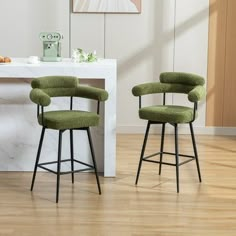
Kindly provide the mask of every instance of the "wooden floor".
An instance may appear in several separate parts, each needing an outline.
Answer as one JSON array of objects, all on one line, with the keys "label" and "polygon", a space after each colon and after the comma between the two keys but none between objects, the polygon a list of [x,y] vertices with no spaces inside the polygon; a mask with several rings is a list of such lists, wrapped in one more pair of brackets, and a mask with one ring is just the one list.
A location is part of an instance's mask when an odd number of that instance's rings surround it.
[{"label": "wooden floor", "polygon": [[[117,178],[100,178],[103,194],[98,196],[94,175],[87,173],[77,174],[74,186],[71,184],[69,176],[62,176],[59,205],[55,203],[55,175],[47,173],[41,173],[37,175],[34,192],[29,191],[32,173],[14,172],[0,172],[0,235],[35,236],[41,235],[45,236],[98,235],[104,236],[143,235],[189,235],[204,235],[209,236],[214,235],[236,235],[236,137],[228,136],[197,136],[197,141],[199,153],[203,182],[199,184],[195,162],[191,162],[180,167],[180,193],[176,194],[175,167],[169,166],[163,166],[162,175],[158,175],[158,165],[144,162],[137,188],[134,184],[143,135],[118,135],[117,146]],[[180,152],[189,154],[193,153],[189,135],[181,135],[180,140]],[[152,135],[149,140],[147,147],[147,154],[159,150],[159,136]],[[166,151],[173,151],[173,136],[169,135],[166,138]],[[173,158],[166,155],[165,160]]]}]

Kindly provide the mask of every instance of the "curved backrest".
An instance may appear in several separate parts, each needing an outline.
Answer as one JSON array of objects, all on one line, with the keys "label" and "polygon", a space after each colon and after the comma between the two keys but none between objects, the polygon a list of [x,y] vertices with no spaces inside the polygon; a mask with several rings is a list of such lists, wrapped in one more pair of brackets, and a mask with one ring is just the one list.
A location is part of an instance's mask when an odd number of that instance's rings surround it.
[{"label": "curved backrest", "polygon": [[184,93],[188,94],[188,97],[189,101],[194,102],[200,101],[205,95],[205,88],[202,86],[206,83],[205,82],[204,78],[198,75],[189,73],[177,72],[166,72],[160,74],[160,82],[163,84],[168,84],[170,88],[167,88],[166,92],[179,93]]},{"label": "curved backrest", "polygon": [[[206,83],[205,82],[204,78],[198,75],[188,73],[178,72],[166,72],[160,74],[160,82],[163,83],[166,91],[164,92],[177,93],[188,93],[192,90],[197,86],[202,86]],[[168,83],[168,87],[167,85]]]},{"label": "curved backrest", "polygon": [[32,80],[31,85],[33,89],[31,90],[30,95],[30,99],[35,103],[44,106],[48,106],[51,102],[51,97],[81,97],[95,100],[100,101],[106,101],[108,98],[108,92],[103,89],[97,88],[90,86],[83,86],[79,85],[79,78],[72,76],[47,76],[43,77],[40,77]]},{"label": "curved backrest", "polygon": [[205,82],[204,78],[198,75],[189,73],[177,72],[165,72],[160,74],[160,82],[163,83],[170,83],[186,85],[195,86],[200,85],[204,85],[205,83]]},{"label": "curved backrest", "polygon": [[47,76],[43,77],[40,77],[32,80],[31,85],[32,89],[40,89],[48,95],[48,96],[53,97],[73,96],[77,95],[76,94],[76,88],[79,82],[79,78],[72,76]]},{"label": "curved backrest", "polygon": [[134,96],[141,96],[149,94],[160,93],[183,93],[188,94],[188,97],[189,101],[194,102],[200,101],[205,95],[205,90],[204,86],[205,82],[204,78],[198,75],[188,73],[178,72],[166,72],[160,74],[160,82],[154,82],[142,84],[133,87],[132,92]]}]

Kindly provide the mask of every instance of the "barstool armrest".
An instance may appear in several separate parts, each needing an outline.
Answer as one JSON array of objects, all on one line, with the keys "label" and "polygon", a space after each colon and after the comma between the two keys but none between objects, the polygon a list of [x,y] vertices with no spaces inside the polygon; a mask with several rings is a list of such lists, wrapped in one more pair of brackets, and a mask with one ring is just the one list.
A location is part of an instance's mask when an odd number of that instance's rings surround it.
[{"label": "barstool armrest", "polygon": [[146,83],[137,85],[133,87],[132,92],[134,96],[141,96],[151,94],[158,93],[162,93],[166,92],[166,86],[159,82],[153,82],[151,83]]},{"label": "barstool armrest", "polygon": [[108,98],[108,92],[106,90],[94,87],[88,86],[84,86],[78,85],[76,89],[76,95],[74,96],[85,98],[91,99],[99,101],[106,101]]},{"label": "barstool armrest", "polygon": [[206,95],[206,91],[204,87],[200,85],[198,86],[197,86],[188,93],[188,100],[191,102],[197,102],[202,100]]},{"label": "barstool armrest", "polygon": [[46,106],[50,105],[51,101],[50,95],[49,97],[45,92],[40,89],[34,88],[36,89],[32,89],[30,93],[30,97],[31,101],[41,106]]}]

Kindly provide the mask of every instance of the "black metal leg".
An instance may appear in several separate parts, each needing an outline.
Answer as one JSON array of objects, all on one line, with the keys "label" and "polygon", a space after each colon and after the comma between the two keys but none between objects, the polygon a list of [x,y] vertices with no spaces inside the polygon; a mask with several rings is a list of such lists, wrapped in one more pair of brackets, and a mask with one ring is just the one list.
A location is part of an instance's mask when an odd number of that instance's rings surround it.
[{"label": "black metal leg", "polygon": [[160,154],[160,158],[159,171],[159,175],[161,175],[162,162],[163,152],[164,144],[165,130],[165,123],[163,123],[162,126],[162,130],[161,141]]},{"label": "black metal leg", "polygon": [[33,190],[35,179],[37,170],[38,164],[40,157],[41,150],[43,142],[45,131],[45,127],[43,127],[41,133],[41,135],[38,148],[36,159],[35,164],[34,171],[32,179],[31,187],[31,191]]},{"label": "black metal leg", "polygon": [[[74,154],[73,139],[73,130],[70,130],[70,147],[71,161],[71,171],[74,171]],[[71,173],[72,181],[73,184],[74,182],[74,173]]]},{"label": "black metal leg", "polygon": [[199,179],[199,183],[200,182],[202,181],[201,177],[200,168],[198,157],[197,149],[195,140],[193,128],[192,123],[189,123],[190,127],[191,134],[193,146],[195,158],[196,160],[197,167]]},{"label": "black metal leg", "polygon": [[61,161],[61,149],[62,139],[62,135],[63,131],[61,129],[59,132],[58,148],[58,155],[57,170],[57,182],[56,197],[56,203],[58,203],[59,197],[59,191],[60,181],[60,177]]},{"label": "black metal leg", "polygon": [[146,129],[145,135],[144,139],[141,153],[140,158],[138,169],[136,177],[136,181],[135,183],[137,186],[138,181],[141,168],[142,164],[142,161],[143,159],[146,146],[148,135],[150,127],[150,122],[148,122]]},{"label": "black metal leg", "polygon": [[175,148],[176,164],[176,177],[177,189],[178,194],[179,192],[179,160],[178,145],[178,125],[176,124],[174,124],[175,130]]},{"label": "black metal leg", "polygon": [[101,193],[101,191],[99,179],[97,171],[97,167],[95,157],[94,150],[93,146],[92,141],[90,130],[91,129],[87,128],[87,131],[89,142],[91,153],[93,163],[95,171],[96,178],[98,189],[100,195]]}]

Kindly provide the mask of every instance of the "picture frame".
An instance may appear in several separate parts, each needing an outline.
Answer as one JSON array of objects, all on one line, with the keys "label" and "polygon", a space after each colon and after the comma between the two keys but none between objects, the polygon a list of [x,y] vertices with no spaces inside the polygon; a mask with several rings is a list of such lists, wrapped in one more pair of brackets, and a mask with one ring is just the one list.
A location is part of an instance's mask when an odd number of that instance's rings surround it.
[{"label": "picture frame", "polygon": [[73,13],[128,13],[130,14],[141,13],[141,0],[72,0],[72,9]]}]

